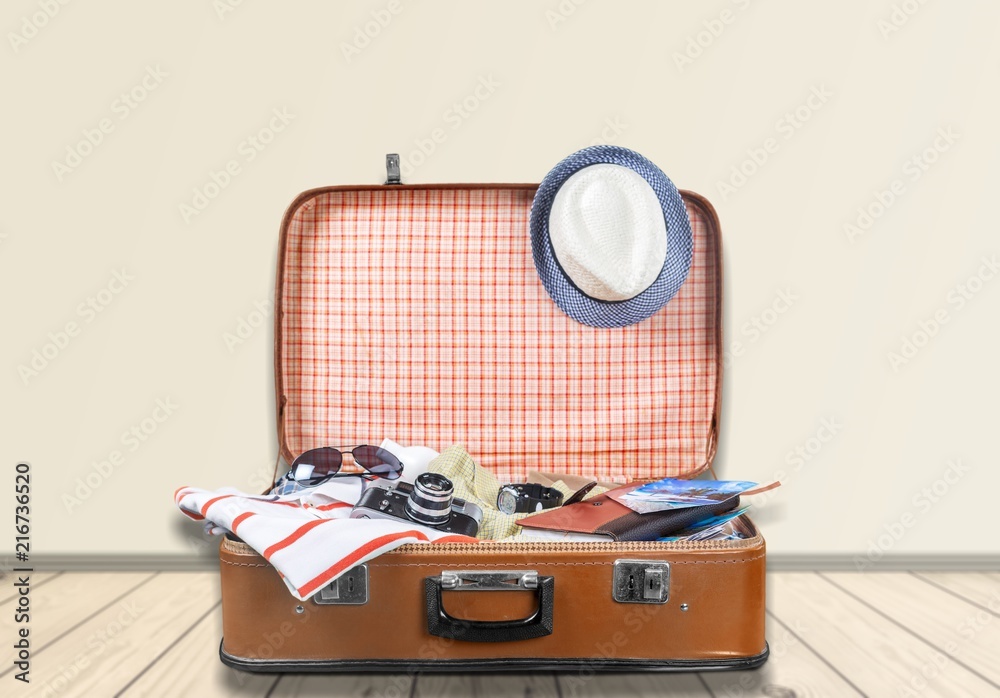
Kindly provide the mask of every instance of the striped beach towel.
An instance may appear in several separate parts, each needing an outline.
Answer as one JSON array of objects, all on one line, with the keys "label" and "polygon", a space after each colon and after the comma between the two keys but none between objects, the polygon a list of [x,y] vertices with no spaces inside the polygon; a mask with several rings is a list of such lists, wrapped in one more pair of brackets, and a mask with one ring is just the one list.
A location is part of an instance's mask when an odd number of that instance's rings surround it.
[{"label": "striped beach towel", "polygon": [[182,512],[192,519],[205,522],[206,530],[214,534],[233,533],[265,558],[279,573],[292,595],[301,600],[307,600],[325,586],[353,567],[407,543],[477,542],[476,538],[442,533],[404,521],[352,519],[348,517],[360,494],[360,483],[352,477],[332,481],[303,492],[281,497],[247,494],[230,487],[212,491],[191,487],[181,487],[174,493],[175,502]]}]

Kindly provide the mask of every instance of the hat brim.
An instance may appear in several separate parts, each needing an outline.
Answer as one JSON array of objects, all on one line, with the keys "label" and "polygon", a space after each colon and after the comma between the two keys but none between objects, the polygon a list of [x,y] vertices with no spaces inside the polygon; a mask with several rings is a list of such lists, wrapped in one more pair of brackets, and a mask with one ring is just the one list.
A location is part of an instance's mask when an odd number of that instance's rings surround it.
[{"label": "hat brim", "polygon": [[[570,155],[554,167],[541,182],[533,200],[530,217],[533,257],[538,274],[547,292],[560,309],[576,321],[595,327],[619,327],[641,322],[656,313],[677,293],[687,277],[692,257],[692,234],[687,211],[679,192],[668,177],[653,163],[634,151],[616,146],[592,146]],[[566,180],[581,169],[595,164],[612,164],[626,167],[641,175],[654,191],[663,211],[667,237],[667,251],[662,269],[651,285],[634,297],[619,301],[604,301],[589,296],[577,287],[559,263],[549,237],[549,214],[557,192]]]}]

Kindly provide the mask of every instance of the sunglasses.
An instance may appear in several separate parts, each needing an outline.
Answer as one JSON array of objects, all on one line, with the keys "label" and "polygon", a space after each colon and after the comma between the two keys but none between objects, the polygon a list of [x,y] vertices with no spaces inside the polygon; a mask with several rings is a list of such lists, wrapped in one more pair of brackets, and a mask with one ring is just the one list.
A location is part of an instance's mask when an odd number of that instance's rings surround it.
[{"label": "sunglasses", "polygon": [[[294,459],[287,477],[297,482],[314,484],[337,474],[342,466],[344,452],[334,447],[321,447],[304,452]],[[364,444],[349,451],[355,462],[372,475],[390,480],[399,479],[404,466],[393,454],[379,447]]]}]

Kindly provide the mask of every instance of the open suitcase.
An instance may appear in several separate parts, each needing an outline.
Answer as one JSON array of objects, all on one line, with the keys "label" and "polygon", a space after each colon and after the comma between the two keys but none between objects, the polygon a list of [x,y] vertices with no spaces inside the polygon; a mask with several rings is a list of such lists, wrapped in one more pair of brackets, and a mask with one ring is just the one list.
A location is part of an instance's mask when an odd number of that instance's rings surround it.
[{"label": "open suitcase", "polygon": [[[442,448],[458,442],[504,482],[521,482],[528,469],[566,472],[617,481],[695,476],[709,467],[716,450],[721,384],[721,260],[719,223],[711,204],[696,194],[682,192],[692,225],[694,248],[688,279],[668,305],[645,322],[612,330],[588,327],[566,317],[546,294],[533,266],[528,224],[536,184],[410,185],[388,184],[321,188],[303,193],[293,202],[282,220],[275,300],[275,371],[279,444],[285,460],[316,446],[378,443],[385,435],[402,443]],[[222,662],[248,671],[585,670],[690,670],[754,668],[765,662],[765,541],[745,516],[746,539],[691,542],[558,542],[407,545],[359,565],[304,603],[291,596],[276,570],[244,543],[227,536],[220,548],[223,619]]]}]

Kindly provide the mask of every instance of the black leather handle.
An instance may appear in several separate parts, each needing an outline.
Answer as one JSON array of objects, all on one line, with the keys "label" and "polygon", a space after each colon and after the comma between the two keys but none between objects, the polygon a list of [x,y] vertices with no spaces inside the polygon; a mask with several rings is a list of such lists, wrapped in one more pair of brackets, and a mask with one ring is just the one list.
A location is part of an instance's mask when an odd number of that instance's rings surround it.
[{"label": "black leather handle", "polygon": [[531,616],[521,619],[509,621],[477,621],[454,618],[445,611],[442,602],[442,586],[440,577],[429,577],[425,579],[425,592],[427,607],[428,631],[430,635],[457,640],[473,642],[507,642],[531,639],[553,634],[554,577],[549,576],[539,576],[537,589],[538,607]]}]

